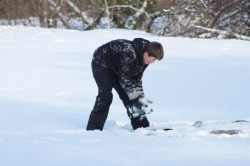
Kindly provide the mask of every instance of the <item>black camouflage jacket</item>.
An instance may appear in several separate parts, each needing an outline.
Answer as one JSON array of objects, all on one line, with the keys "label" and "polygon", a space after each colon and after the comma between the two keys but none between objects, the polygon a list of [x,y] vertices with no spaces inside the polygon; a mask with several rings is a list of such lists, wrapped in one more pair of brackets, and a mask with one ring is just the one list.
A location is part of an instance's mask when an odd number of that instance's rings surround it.
[{"label": "black camouflage jacket", "polygon": [[136,38],[132,41],[121,39],[115,40],[107,43],[97,48],[94,54],[93,61],[99,64],[104,67],[109,69],[118,76],[120,84],[127,94],[130,100],[136,99],[138,97],[143,97],[144,95],[142,84],[142,80],[143,73],[147,66],[144,62],[143,55],[145,43],[150,41],[140,38]]}]

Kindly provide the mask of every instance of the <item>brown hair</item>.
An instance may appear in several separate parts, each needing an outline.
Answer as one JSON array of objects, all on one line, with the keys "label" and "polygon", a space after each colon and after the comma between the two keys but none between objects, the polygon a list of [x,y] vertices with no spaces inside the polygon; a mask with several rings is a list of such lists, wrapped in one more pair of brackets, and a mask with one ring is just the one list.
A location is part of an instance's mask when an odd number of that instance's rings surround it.
[{"label": "brown hair", "polygon": [[164,55],[164,51],[162,45],[160,43],[156,42],[150,42],[146,44],[145,47],[144,52],[146,52],[147,51],[149,56],[152,56],[159,60],[162,60]]}]

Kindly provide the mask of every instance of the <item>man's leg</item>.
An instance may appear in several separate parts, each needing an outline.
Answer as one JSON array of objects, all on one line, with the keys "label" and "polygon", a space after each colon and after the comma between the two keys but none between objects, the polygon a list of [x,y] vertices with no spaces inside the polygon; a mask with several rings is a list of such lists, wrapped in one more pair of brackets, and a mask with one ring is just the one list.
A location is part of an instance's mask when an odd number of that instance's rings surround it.
[{"label": "man's leg", "polygon": [[143,116],[136,117],[134,118],[128,109],[128,107],[132,105],[132,104],[124,90],[121,87],[119,81],[116,81],[114,85],[114,87],[123,103],[127,110],[127,113],[131,121],[131,124],[134,130],[138,128],[145,127],[143,128],[148,127],[150,126],[148,125],[150,125],[148,120],[146,116],[145,115]]},{"label": "man's leg", "polygon": [[109,70],[93,62],[92,63],[92,67],[93,75],[95,79],[96,83],[98,87],[98,95],[96,98],[95,104],[93,109],[91,112],[87,126],[86,130],[96,130],[94,129],[102,130],[103,128],[108,115],[109,109],[112,102],[113,97],[112,92],[113,76],[109,71]]}]

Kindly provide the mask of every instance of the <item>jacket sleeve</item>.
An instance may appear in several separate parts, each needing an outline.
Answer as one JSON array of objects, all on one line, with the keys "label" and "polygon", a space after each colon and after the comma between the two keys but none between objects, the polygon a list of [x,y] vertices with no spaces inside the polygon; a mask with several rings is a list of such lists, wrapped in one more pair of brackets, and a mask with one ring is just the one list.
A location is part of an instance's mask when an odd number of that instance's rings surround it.
[{"label": "jacket sleeve", "polygon": [[125,57],[124,55],[120,62],[119,71],[119,79],[121,87],[124,89],[130,100],[131,100],[135,99],[139,97],[143,97],[144,95],[141,77],[142,79],[142,74],[143,70],[138,70],[135,58],[136,58],[136,53],[132,51],[128,53],[127,53]]}]

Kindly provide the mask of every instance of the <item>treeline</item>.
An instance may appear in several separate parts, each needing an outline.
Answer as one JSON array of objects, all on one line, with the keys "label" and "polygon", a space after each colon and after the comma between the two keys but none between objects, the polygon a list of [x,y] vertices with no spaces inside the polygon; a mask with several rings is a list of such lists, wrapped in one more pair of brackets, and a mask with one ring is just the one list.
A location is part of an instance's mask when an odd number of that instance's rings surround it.
[{"label": "treeline", "polygon": [[98,28],[121,28],[142,30],[159,35],[168,36],[176,36],[195,37],[208,38],[212,37],[225,38],[236,38],[249,40],[250,32],[250,1],[248,0],[135,0],[61,0],[0,0],[0,25],[16,25],[39,26],[47,28],[62,28],[84,30],[88,30]]}]

